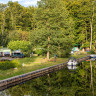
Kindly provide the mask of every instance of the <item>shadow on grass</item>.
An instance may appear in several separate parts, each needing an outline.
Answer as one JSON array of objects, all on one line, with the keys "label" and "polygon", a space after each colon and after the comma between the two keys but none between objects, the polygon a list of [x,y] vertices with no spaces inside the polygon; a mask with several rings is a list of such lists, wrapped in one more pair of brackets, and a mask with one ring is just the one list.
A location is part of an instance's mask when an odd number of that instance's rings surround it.
[{"label": "shadow on grass", "polygon": [[40,59],[42,58],[38,56],[34,56],[32,57],[27,57],[18,59],[21,65],[22,64],[24,63],[29,64],[31,62],[35,62]]}]

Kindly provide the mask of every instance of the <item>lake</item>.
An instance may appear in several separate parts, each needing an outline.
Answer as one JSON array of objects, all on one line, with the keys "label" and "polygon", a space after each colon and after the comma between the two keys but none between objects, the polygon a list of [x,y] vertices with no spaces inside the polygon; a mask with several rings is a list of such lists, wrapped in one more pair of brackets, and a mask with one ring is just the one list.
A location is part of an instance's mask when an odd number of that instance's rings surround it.
[{"label": "lake", "polygon": [[0,91],[0,96],[96,96],[96,61],[85,61],[80,64],[79,63],[76,70],[70,70],[67,68],[62,69],[64,70],[57,71],[55,72],[41,77],[31,80],[19,85],[13,87],[5,90],[1,92]]}]

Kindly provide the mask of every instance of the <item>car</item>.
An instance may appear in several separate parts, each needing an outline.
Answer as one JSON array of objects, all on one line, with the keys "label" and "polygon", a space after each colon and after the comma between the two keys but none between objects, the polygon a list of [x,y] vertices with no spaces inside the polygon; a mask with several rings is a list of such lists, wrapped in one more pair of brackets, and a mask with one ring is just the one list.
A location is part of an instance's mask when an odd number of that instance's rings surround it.
[{"label": "car", "polygon": [[24,58],[24,54],[20,52],[21,53],[12,53],[11,56],[13,58]]}]

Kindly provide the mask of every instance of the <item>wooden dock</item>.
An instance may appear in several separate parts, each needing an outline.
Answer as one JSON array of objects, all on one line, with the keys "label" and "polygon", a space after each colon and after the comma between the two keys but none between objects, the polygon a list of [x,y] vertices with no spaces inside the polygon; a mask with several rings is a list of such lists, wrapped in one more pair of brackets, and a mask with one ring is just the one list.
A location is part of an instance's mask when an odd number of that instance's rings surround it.
[{"label": "wooden dock", "polygon": [[83,57],[76,60],[78,63],[82,63],[80,62],[85,61],[91,58],[91,56],[85,56],[87,57]]},{"label": "wooden dock", "polygon": [[[67,64],[67,63],[68,62],[56,65],[49,67],[34,71],[21,75],[9,78],[4,80],[0,80],[0,91],[4,90],[10,87],[23,83],[27,81],[41,76],[54,72],[58,70],[60,70],[64,68],[66,68]],[[82,57],[84,58],[77,59],[78,64],[79,63],[86,60],[90,59],[90,56],[86,56],[88,57]]]}]

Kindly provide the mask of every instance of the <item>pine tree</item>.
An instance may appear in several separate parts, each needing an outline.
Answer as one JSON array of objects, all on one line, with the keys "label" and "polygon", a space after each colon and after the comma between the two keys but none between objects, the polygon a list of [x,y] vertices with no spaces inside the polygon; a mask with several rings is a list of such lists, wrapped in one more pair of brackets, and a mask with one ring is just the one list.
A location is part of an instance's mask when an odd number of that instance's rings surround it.
[{"label": "pine tree", "polygon": [[[60,52],[65,52],[65,55],[68,54],[67,50],[71,50],[70,49],[72,45],[72,41],[71,43],[73,36],[73,32],[72,28],[74,24],[72,18],[69,17],[68,11],[67,11],[65,6],[63,2],[61,1],[63,0],[40,0],[42,1],[38,2],[38,8],[35,14],[36,25],[37,25],[35,30],[34,32],[34,36],[32,38],[32,42],[35,41],[35,44],[39,44],[41,47],[47,51],[47,58],[49,61],[49,52],[56,54],[57,52],[59,55],[60,50],[62,51]],[[59,49],[59,52],[58,51]]]}]

